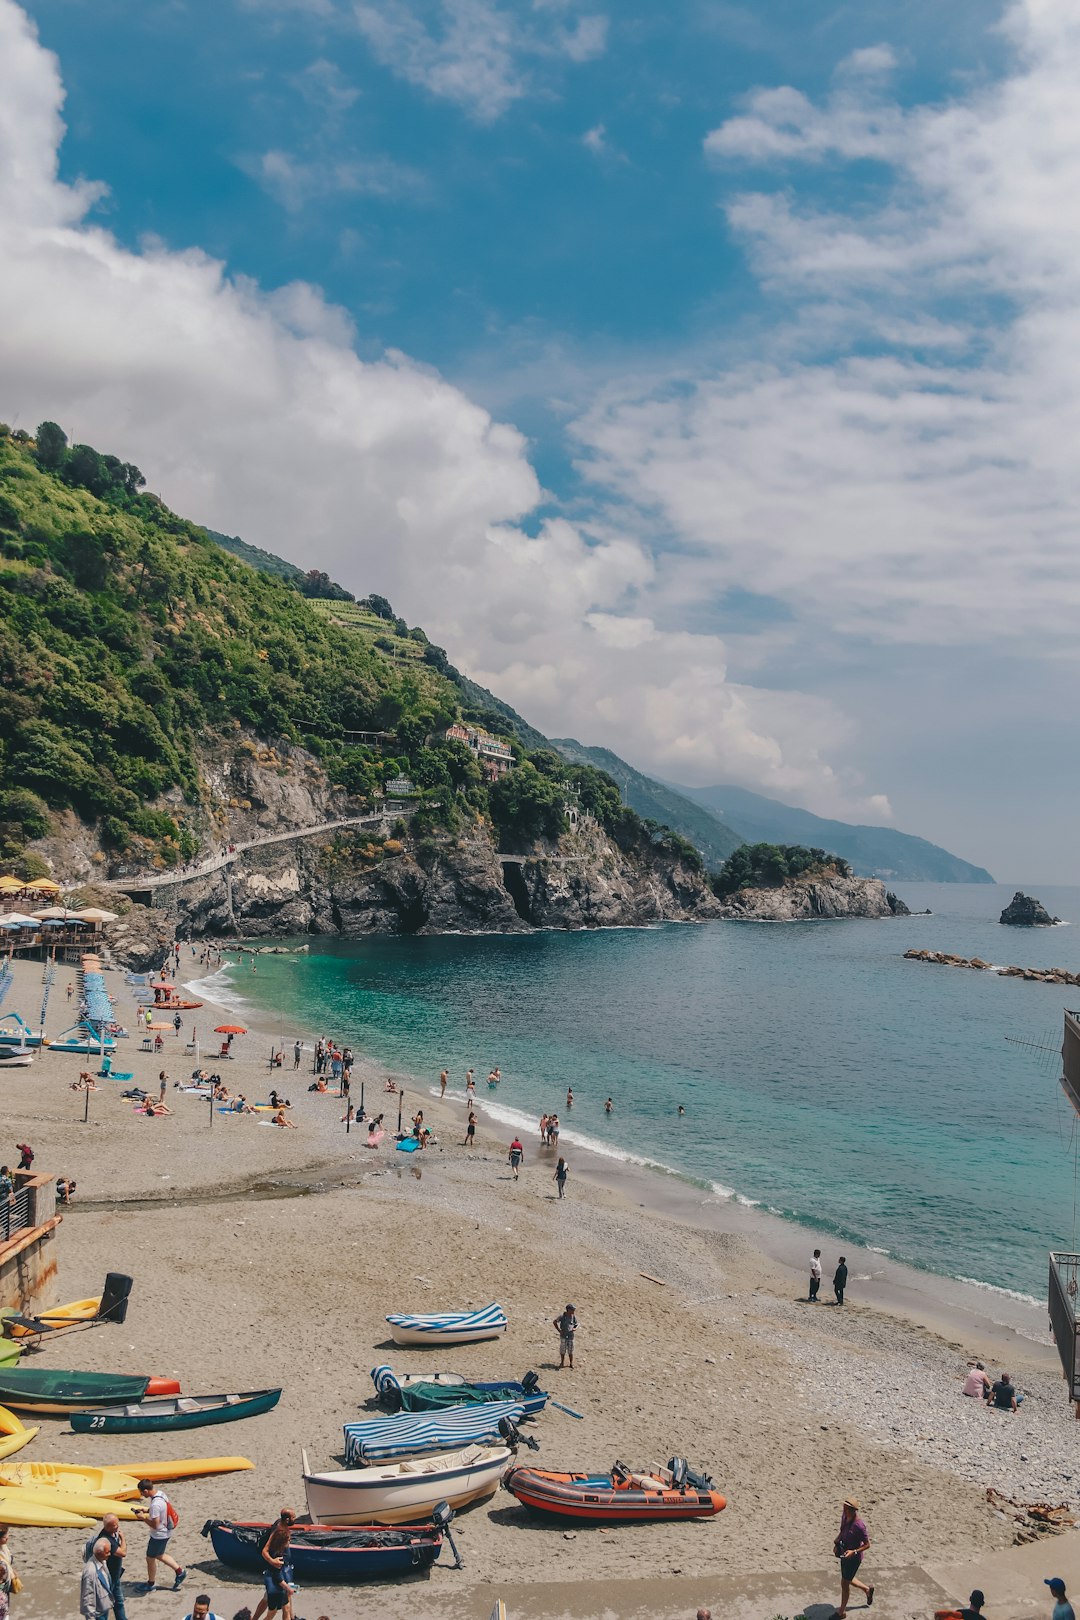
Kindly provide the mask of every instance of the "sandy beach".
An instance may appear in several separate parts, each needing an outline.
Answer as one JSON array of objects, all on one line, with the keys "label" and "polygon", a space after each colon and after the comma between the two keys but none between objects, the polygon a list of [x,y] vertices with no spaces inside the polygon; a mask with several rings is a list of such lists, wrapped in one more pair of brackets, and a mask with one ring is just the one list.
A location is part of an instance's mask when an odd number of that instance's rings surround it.
[{"label": "sandy beach", "polygon": [[[271,1518],[284,1503],[303,1511],[300,1446],[323,1468],[341,1461],[342,1424],[362,1415],[374,1364],[516,1378],[530,1368],[581,1420],[549,1409],[533,1426],[541,1466],[566,1469],[664,1461],[675,1452],[711,1473],[730,1505],[716,1521],[644,1527],[566,1527],[530,1519],[506,1491],[462,1513],[455,1527],[467,1568],[456,1572],[447,1553],[425,1581],[299,1594],[296,1616],[486,1616],[501,1593],[512,1615],[691,1614],[700,1602],[733,1616],[830,1615],[839,1594],[831,1548],[843,1497],[857,1495],[870,1528],[876,1613],[926,1615],[947,1598],[965,1598],[979,1568],[998,1576],[996,1615],[1044,1612],[1042,1576],[1080,1567],[1075,1532],[1051,1539],[1037,1570],[1027,1531],[986,1496],[988,1486],[1024,1502],[1080,1500],[1077,1430],[1053,1350],[975,1294],[854,1256],[846,1307],[806,1305],[801,1231],[779,1238],[735,1203],[704,1199],[645,1171],[602,1164],[563,1142],[572,1172],[565,1202],[556,1198],[552,1156],[531,1133],[518,1184],[506,1164],[507,1135],[482,1119],[475,1149],[463,1150],[465,1101],[431,1097],[433,1077],[406,1079],[406,1118],[421,1105],[440,1145],[410,1158],[345,1132],[339,1098],[308,1093],[311,1047],[318,1030],[290,1031],[287,1068],[269,1073],[271,1038],[251,1029],[221,1068],[231,1089],[261,1100],[273,1082],[292,1099],[295,1132],[217,1113],[172,1086],[193,1068],[181,1035],[168,1037],[162,1060],[119,1041],[115,1063],[151,1091],[164,1063],[173,1117],[148,1121],[107,1081],[86,1101],[69,1087],[83,1065],[78,1057],[43,1053],[30,1069],[3,1075],[5,1137],[33,1143],[37,1168],[75,1178],[79,1189],[58,1236],[61,1300],[94,1293],[110,1268],[135,1278],[128,1321],[69,1337],[35,1358],[37,1365],[174,1375],[191,1394],[282,1385],[278,1410],[247,1422],[137,1443],[72,1435],[62,1418],[48,1420],[26,1458],[104,1463],[180,1455],[244,1453],[256,1470],[171,1489],[182,1518],[174,1546],[193,1571],[181,1599],[162,1591],[132,1602],[136,1615],[182,1615],[202,1589],[225,1618],[258,1595],[252,1583],[221,1568],[198,1532],[207,1517]],[[511,1321],[504,1341],[440,1355],[387,1347],[386,1312],[463,1308],[496,1299]],[[74,1612],[81,1539],[77,1533],[18,1530],[12,1540],[26,1590],[11,1612],[46,1617]],[[1027,1398],[1016,1418],[988,1412],[958,1394],[969,1357],[1011,1370]],[[571,1299],[580,1319],[576,1368],[559,1371],[552,1317]],[[40,999],[41,964],[19,964],[6,1007],[33,1008]],[[367,1107],[396,1124],[397,1100],[382,1091],[387,1071],[363,1061]],[[121,972],[107,974],[120,1016],[134,1033],[134,1009]],[[142,1577],[142,1529],[130,1535],[129,1584]],[[65,974],[60,970],[48,1030],[62,1028]],[[308,1043],[300,1073],[291,1071],[292,1034]],[[224,1020],[210,1004],[190,1017],[207,1029]],[[824,1244],[828,1279],[836,1250]]]}]

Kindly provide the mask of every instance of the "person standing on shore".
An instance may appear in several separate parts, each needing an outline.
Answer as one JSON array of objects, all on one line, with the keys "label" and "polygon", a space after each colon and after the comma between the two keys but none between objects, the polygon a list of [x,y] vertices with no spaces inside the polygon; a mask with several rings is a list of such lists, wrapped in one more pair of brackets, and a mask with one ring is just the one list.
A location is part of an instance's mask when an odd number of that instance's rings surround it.
[{"label": "person standing on shore", "polygon": [[568,1172],[568,1167],[564,1158],[559,1157],[553,1178],[557,1185],[558,1197],[561,1201],[564,1198],[565,1188]]},{"label": "person standing on shore", "polygon": [[303,1047],[303,1040],[297,1039],[294,1043],[294,1072],[300,1068]]},{"label": "person standing on shore", "polygon": [[85,1560],[82,1570],[79,1613],[83,1620],[107,1620],[113,1601],[112,1585],[107,1566],[110,1544],[107,1538],[100,1536],[93,1545],[90,1557]]},{"label": "person standing on shore", "polygon": [[848,1277],[848,1270],[845,1257],[841,1256],[834,1274],[833,1285],[836,1304],[841,1307],[844,1303],[844,1298]]},{"label": "person standing on shore", "polygon": [[122,1583],[127,1546],[119,1518],[114,1514],[105,1514],[101,1528],[92,1534],[84,1547],[84,1558],[88,1560],[93,1557],[94,1546],[99,1539],[104,1539],[109,1543],[110,1551],[106,1561],[106,1565],[112,1586],[112,1606],[116,1620],[127,1620]]},{"label": "person standing on shore", "polygon": [[841,1599],[836,1615],[843,1620],[847,1613],[847,1606],[852,1586],[864,1593],[869,1608],[873,1602],[875,1587],[861,1582],[857,1578],[864,1553],[869,1549],[870,1543],[866,1525],[858,1513],[858,1502],[853,1498],[847,1498],[843,1505],[840,1529],[834,1544],[834,1554],[840,1561]]},{"label": "person standing on shore", "polygon": [[474,1070],[468,1069],[466,1077],[466,1096],[467,1106],[471,1106],[475,1099],[475,1093]]},{"label": "person standing on shore", "polygon": [[444,1098],[448,1082],[448,1070],[444,1068],[441,1072],[439,1077],[440,1089],[440,1099]]},{"label": "person standing on shore", "polygon": [[557,1148],[560,1129],[560,1123],[557,1114],[552,1113],[548,1120],[548,1144],[553,1148]]},{"label": "person standing on shore", "polygon": [[519,1169],[523,1161],[523,1145],[517,1135],[510,1145],[508,1155],[514,1181],[519,1180]]},{"label": "person standing on shore", "polygon": [[174,1571],[173,1590],[177,1590],[187,1578],[188,1571],[177,1563],[168,1553],[168,1545],[177,1520],[168,1498],[160,1486],[149,1480],[143,1479],[138,1482],[139,1497],[148,1499],[149,1505],[145,1512],[145,1519],[150,1531],[146,1552],[147,1566],[147,1581],[144,1589],[147,1593],[156,1589],[156,1570],[159,1562]]},{"label": "person standing on shore", "polygon": [[563,1312],[552,1321],[560,1337],[560,1371],[568,1359],[570,1369],[573,1370],[574,1362],[574,1342],[577,1326],[576,1312],[573,1304],[567,1304]]},{"label": "person standing on shore", "polygon": [[539,1124],[539,1133],[542,1146],[546,1146],[548,1141],[548,1116],[546,1113],[541,1116]]},{"label": "person standing on shore", "polygon": [[468,1117],[466,1137],[461,1145],[464,1147],[474,1145],[477,1117],[475,1113],[470,1111]]},{"label": "person standing on shore", "polygon": [[1075,1620],[1074,1610],[1066,1595],[1066,1588],[1064,1580],[1060,1577],[1046,1578],[1044,1584],[1048,1586],[1055,1601],[1051,1620]]},{"label": "person standing on shore", "polygon": [[820,1249],[814,1249],[810,1265],[810,1277],[808,1298],[810,1302],[817,1302],[822,1275],[821,1253]]}]

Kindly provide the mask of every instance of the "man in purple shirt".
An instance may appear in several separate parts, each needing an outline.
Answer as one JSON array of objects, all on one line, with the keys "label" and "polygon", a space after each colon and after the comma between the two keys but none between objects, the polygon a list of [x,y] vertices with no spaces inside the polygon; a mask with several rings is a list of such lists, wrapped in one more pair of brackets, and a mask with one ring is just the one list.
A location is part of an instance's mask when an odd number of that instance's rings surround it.
[{"label": "man in purple shirt", "polygon": [[864,1555],[870,1545],[866,1524],[858,1515],[858,1503],[854,1498],[849,1498],[844,1501],[840,1529],[834,1544],[834,1554],[840,1560],[841,1600],[835,1615],[841,1620],[846,1616],[851,1587],[855,1587],[866,1595],[867,1607],[872,1606],[875,1589],[873,1585],[866,1585],[856,1578]]}]

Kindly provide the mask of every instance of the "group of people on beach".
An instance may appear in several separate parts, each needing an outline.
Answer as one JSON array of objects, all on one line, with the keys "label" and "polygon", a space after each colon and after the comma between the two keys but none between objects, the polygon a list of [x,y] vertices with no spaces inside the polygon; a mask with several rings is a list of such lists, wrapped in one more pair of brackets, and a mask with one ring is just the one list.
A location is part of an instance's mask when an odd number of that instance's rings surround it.
[{"label": "group of people on beach", "polygon": [[[815,1248],[810,1263],[808,1302],[820,1303],[819,1292],[823,1274],[823,1267],[820,1249]],[[845,1256],[840,1256],[833,1276],[833,1288],[836,1306],[843,1306],[848,1280],[848,1269]]]},{"label": "group of people on beach", "polygon": [[962,1389],[962,1396],[977,1399],[990,1409],[1015,1413],[1025,1396],[1018,1392],[1008,1371],[1002,1371],[997,1381],[991,1381],[981,1360],[969,1363]]}]

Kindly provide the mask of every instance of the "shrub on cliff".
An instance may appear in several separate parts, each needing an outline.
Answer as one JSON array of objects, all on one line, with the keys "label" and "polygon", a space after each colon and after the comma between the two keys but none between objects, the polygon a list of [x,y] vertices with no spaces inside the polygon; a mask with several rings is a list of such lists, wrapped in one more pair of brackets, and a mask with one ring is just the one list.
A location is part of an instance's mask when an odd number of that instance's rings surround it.
[{"label": "shrub on cliff", "polygon": [[850,876],[851,870],[849,862],[818,848],[760,843],[740,846],[728,857],[720,871],[712,877],[712,886],[717,896],[721,898],[745,888],[776,888],[789,881],[814,872],[828,873],[840,876]]}]

